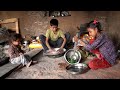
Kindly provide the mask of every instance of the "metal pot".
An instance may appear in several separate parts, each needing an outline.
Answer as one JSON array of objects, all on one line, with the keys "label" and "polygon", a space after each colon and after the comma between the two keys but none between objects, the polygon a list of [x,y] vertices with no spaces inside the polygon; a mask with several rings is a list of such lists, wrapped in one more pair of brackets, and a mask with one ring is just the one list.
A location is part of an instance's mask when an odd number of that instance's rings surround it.
[{"label": "metal pot", "polygon": [[69,49],[64,55],[64,57],[68,64],[75,64],[80,62],[81,58],[81,53],[78,51],[73,49]]}]

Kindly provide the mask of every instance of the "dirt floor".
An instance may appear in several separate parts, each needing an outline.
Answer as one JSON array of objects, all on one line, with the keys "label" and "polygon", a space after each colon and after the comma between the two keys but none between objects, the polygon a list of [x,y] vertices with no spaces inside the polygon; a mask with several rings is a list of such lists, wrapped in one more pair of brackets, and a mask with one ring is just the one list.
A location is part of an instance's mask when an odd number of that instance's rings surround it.
[{"label": "dirt floor", "polygon": [[65,65],[66,61],[65,62],[64,57],[54,58],[50,58],[46,56],[43,56],[42,53],[38,54],[34,59],[34,60],[38,60],[40,62],[36,64],[31,66],[28,68],[25,67],[14,72],[8,77],[5,79],[120,79],[120,59],[117,64],[112,67],[104,69],[94,70],[90,70],[87,72],[83,74],[73,75],[65,71],[67,70],[65,70],[66,64]]}]

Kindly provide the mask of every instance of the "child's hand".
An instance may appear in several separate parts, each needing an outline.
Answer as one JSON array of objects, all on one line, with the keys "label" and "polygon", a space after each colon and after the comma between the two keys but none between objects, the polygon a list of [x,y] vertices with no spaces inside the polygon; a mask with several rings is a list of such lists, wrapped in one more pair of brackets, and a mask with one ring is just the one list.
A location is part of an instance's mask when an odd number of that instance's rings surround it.
[{"label": "child's hand", "polygon": [[79,40],[80,46],[85,46],[85,43],[84,42],[80,40],[80,42]]},{"label": "child's hand", "polygon": [[74,41],[74,42],[78,42],[78,37],[76,36],[73,37]]},{"label": "child's hand", "polygon": [[99,54],[95,54],[98,59],[102,59],[101,58]]},{"label": "child's hand", "polygon": [[62,52],[63,50],[63,48],[60,48],[56,51],[58,52]]},{"label": "child's hand", "polygon": [[55,50],[51,48],[50,47],[49,52],[51,52],[55,51]]},{"label": "child's hand", "polygon": [[23,55],[23,53],[19,53],[19,55]]},{"label": "child's hand", "polygon": [[78,46],[77,46],[73,49],[78,50],[81,48]]}]

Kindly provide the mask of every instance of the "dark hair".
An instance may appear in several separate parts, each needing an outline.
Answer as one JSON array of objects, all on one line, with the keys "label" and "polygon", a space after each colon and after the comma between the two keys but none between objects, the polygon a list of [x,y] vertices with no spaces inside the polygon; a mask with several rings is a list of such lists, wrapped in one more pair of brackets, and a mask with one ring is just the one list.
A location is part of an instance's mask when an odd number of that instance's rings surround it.
[{"label": "dark hair", "polygon": [[58,26],[58,20],[56,19],[51,19],[50,21],[50,25],[53,26],[53,25]]},{"label": "dark hair", "polygon": [[93,29],[97,28],[99,33],[100,32],[102,31],[101,28],[101,23],[96,20],[92,21],[90,21],[87,26],[87,28],[93,28]]},{"label": "dark hair", "polygon": [[81,38],[79,37],[85,34],[88,34],[87,28],[87,24],[89,23],[83,23],[85,24],[81,24],[79,29],[80,31],[78,33],[78,38]]},{"label": "dark hair", "polygon": [[17,33],[11,35],[9,43],[12,43],[10,42],[15,41],[19,39],[20,41],[21,39],[22,38],[20,34],[15,34]]}]

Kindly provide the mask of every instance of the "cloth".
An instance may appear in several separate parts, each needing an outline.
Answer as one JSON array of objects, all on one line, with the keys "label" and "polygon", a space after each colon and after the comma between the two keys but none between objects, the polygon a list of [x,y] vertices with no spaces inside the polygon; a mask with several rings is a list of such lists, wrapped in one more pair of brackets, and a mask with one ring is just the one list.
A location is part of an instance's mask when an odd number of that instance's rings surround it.
[{"label": "cloth", "polygon": [[65,36],[63,32],[61,31],[63,30],[58,29],[56,34],[54,34],[54,32],[50,29],[49,28],[46,32],[46,37],[51,39],[52,41],[56,41],[57,39],[61,37],[64,38]]},{"label": "cloth", "polygon": [[28,64],[28,62],[32,59],[27,55],[21,55],[15,58],[10,59],[10,62],[13,64],[22,64],[23,66],[27,64]]},{"label": "cloth", "polygon": [[105,59],[101,54],[100,52],[96,50],[97,51],[94,50],[93,52],[98,55],[99,58],[95,58],[89,62],[88,66],[92,69],[94,70],[97,69],[101,69],[99,68],[103,69],[101,68],[107,68],[112,66],[106,61],[108,60],[105,60]]}]

